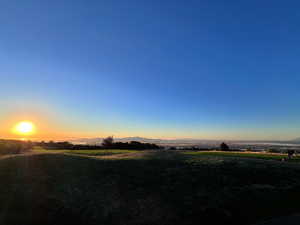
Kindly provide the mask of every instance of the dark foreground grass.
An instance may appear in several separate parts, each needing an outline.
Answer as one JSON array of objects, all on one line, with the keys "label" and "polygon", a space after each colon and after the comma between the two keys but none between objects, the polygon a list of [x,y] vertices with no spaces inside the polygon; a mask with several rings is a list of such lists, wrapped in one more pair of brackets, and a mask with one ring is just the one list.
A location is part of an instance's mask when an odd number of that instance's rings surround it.
[{"label": "dark foreground grass", "polygon": [[0,160],[0,224],[13,225],[68,224],[141,225],[177,225],[220,224],[247,225],[268,217],[293,214],[299,211],[300,191],[300,169],[299,164],[250,159],[234,159],[227,157],[214,157],[208,156],[192,157],[178,153],[161,152],[148,155],[142,160],[102,160],[62,154],[36,155],[6,159]]}]

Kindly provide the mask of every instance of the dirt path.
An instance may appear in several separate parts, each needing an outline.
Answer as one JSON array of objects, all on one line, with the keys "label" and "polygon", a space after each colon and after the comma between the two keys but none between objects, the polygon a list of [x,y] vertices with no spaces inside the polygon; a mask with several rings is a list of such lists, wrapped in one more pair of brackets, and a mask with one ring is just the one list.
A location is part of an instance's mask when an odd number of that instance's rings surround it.
[{"label": "dirt path", "polygon": [[141,152],[125,153],[121,153],[106,155],[88,155],[72,153],[64,153],[62,154],[75,156],[79,157],[83,157],[97,159],[123,159],[140,158],[146,156],[147,156],[153,153],[154,152],[147,151],[143,151]]},{"label": "dirt path", "polygon": [[136,158],[140,158],[154,153],[150,151],[135,152],[131,153],[123,153],[107,155],[101,155],[97,156],[93,155],[88,155],[72,153],[58,152],[54,152],[48,151],[50,152],[45,152],[29,151],[29,152],[18,154],[12,154],[2,155],[0,156],[0,160],[12,158],[29,156],[38,155],[60,154],[66,155],[70,155],[80,157],[84,157],[98,159],[121,159]]}]

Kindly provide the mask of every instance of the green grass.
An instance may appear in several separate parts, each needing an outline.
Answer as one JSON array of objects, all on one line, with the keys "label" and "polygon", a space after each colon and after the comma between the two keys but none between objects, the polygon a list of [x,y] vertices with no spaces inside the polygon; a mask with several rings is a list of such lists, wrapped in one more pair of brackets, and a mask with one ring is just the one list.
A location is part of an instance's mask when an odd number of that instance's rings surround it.
[{"label": "green grass", "polygon": [[134,153],[138,152],[140,151],[132,150],[74,150],[70,151],[66,151],[66,153],[75,154],[83,155],[94,156],[111,155],[117,154]]},{"label": "green grass", "polygon": [[40,147],[35,147],[34,150],[35,152],[46,153],[63,153],[74,154],[90,156],[96,156],[113,155],[118,154],[133,153],[140,152],[136,150],[120,150],[116,149],[110,150],[111,149],[103,150],[68,150],[64,149],[56,150],[47,150]]},{"label": "green grass", "polygon": [[[280,160],[287,157],[287,154],[267,153],[260,152],[256,153],[246,152],[231,152],[211,151],[200,151],[194,152],[196,151],[191,151],[190,152],[186,152],[182,153],[184,154],[196,157],[208,156],[217,157],[229,157],[248,158],[260,159],[269,160]],[[295,156],[297,157],[293,157],[290,161],[300,161],[300,156]]]},{"label": "green grass", "polygon": [[222,154],[215,152],[211,153],[158,151],[145,155],[143,159],[113,160],[95,159],[72,154],[45,154],[10,158],[0,160],[0,224],[12,225],[65,224],[76,224],[94,225],[98,224],[113,225],[190,225],[203,224],[248,225],[268,217],[286,215],[299,212],[300,191],[300,164],[281,162],[277,160],[259,160],[229,153]]}]

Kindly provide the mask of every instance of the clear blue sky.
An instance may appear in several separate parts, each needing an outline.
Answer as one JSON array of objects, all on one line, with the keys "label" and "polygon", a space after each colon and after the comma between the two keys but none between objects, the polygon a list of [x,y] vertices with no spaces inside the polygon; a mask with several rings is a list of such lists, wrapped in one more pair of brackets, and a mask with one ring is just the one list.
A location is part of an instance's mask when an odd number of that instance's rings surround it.
[{"label": "clear blue sky", "polygon": [[13,114],[27,115],[36,113],[60,125],[59,131],[71,131],[78,136],[92,136],[114,134],[118,136],[179,137],[230,139],[288,139],[300,136],[300,46],[300,5],[299,1],[227,1],[215,0],[199,1],[153,0],[149,1],[137,0],[124,1],[108,0],[63,0],[39,1],[1,0],[0,5],[0,115],[3,121]]}]

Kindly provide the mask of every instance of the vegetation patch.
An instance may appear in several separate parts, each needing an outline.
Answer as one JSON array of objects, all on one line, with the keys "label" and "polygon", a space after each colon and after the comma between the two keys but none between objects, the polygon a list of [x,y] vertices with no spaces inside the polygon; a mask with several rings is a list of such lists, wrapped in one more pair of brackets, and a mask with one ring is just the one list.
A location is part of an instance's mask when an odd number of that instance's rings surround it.
[{"label": "vegetation patch", "polygon": [[91,156],[98,156],[113,155],[118,154],[135,153],[140,151],[132,150],[125,150],[121,149],[123,150],[70,150],[65,150],[64,152],[66,153],[82,155]]},{"label": "vegetation patch", "polygon": [[[286,157],[287,157],[287,154],[272,153],[254,152],[233,152],[215,151],[186,151],[182,153],[188,155],[195,157],[209,156],[216,157],[229,157],[248,158],[260,159],[269,160],[275,160],[280,161]],[[300,156],[297,155],[290,159],[289,161],[295,161],[293,162],[300,161]]]},{"label": "vegetation patch", "polygon": [[252,224],[270,217],[288,215],[299,212],[300,189],[300,165],[296,163],[284,163],[274,160],[261,160],[238,157],[231,157],[203,155],[195,157],[181,152],[159,151],[153,151],[143,156],[143,160],[135,159],[119,160],[123,158],[109,160],[70,154],[44,154],[2,159],[0,165],[0,178],[3,184],[0,188],[1,223],[9,225],[66,224],[77,224],[94,225],[98,224],[115,225],[127,224],[134,225],[173,225],[214,224],[243,225]]},{"label": "vegetation patch", "polygon": [[12,140],[0,140],[0,155],[13,154],[17,154],[27,152],[32,149],[33,146],[31,142],[20,141]]}]

